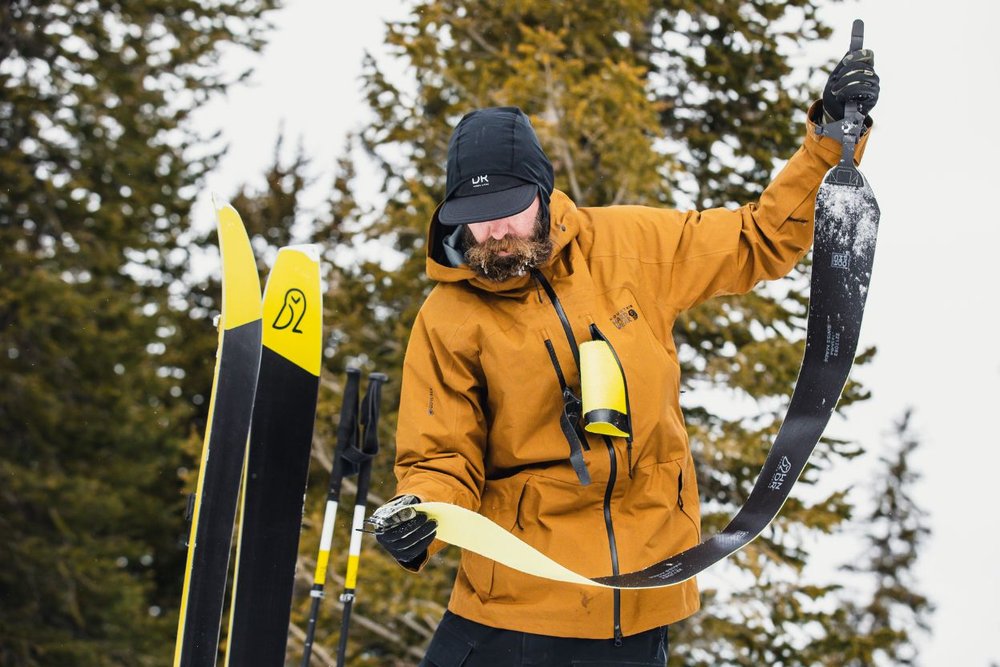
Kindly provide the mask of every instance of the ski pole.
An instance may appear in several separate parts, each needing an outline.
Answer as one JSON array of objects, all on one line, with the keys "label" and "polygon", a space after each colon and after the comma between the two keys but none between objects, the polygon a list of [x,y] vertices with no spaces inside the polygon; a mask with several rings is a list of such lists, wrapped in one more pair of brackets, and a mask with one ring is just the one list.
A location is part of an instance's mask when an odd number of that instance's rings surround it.
[{"label": "ski pole", "polygon": [[311,594],[312,600],[301,667],[308,667],[311,657],[317,619],[323,597],[336,516],[344,473],[344,462],[343,451],[357,448],[358,426],[358,405],[360,370],[353,368],[348,368],[334,454],[318,555]]},{"label": "ski pole", "polygon": [[360,466],[344,590],[339,598],[343,604],[342,620],[338,651],[338,667],[345,665],[348,632],[351,613],[355,595],[359,565],[367,498],[370,483],[372,463],[379,449],[378,428],[382,384],[389,379],[384,373],[371,373],[366,394],[361,407],[361,426],[363,430],[360,449],[349,449],[344,451],[345,458]]}]

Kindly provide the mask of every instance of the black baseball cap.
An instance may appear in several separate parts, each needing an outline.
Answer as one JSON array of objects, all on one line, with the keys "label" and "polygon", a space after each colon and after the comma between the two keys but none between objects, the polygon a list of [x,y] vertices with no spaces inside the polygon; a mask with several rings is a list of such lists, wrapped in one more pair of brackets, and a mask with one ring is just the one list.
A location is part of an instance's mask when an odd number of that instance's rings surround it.
[{"label": "black baseball cap", "polygon": [[438,212],[438,219],[443,225],[453,226],[503,218],[519,213],[529,207],[537,195],[541,194],[545,204],[551,195],[553,187],[553,169],[539,142],[528,116],[518,107],[493,107],[473,111],[463,116],[451,137],[448,150],[446,196]]}]

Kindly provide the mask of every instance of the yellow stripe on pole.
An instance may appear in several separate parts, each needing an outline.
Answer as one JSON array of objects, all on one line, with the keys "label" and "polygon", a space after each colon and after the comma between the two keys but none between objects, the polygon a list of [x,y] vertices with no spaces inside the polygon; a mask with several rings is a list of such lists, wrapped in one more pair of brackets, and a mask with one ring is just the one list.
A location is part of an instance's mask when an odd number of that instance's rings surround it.
[{"label": "yellow stripe on pole", "polygon": [[349,555],[347,571],[345,578],[345,589],[354,589],[356,585],[357,574],[362,542],[365,513],[365,505],[355,505],[352,526],[352,532],[349,547]]},{"label": "yellow stripe on pole", "polygon": [[320,269],[318,247],[311,245],[286,246],[279,251],[274,267],[268,279],[264,296],[263,313],[263,345],[315,376],[319,376],[321,361],[322,318]]},{"label": "yellow stripe on pole", "polygon": [[347,572],[345,578],[345,589],[355,589],[358,571],[359,559],[359,555],[349,555],[348,561]]},{"label": "yellow stripe on pole", "polygon": [[324,586],[328,567],[330,551],[325,550],[319,552],[317,562],[316,570],[314,578],[314,585]]}]

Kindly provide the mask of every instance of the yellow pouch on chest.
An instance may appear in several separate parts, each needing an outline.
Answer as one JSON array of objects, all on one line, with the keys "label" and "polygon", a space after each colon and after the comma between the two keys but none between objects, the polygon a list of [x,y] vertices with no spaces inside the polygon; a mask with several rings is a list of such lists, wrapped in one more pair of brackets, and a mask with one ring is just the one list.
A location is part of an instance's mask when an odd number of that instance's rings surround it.
[{"label": "yellow pouch on chest", "polygon": [[630,433],[626,388],[623,370],[610,344],[605,340],[591,340],[579,345],[583,420],[585,430],[592,433],[617,437],[628,437]]}]

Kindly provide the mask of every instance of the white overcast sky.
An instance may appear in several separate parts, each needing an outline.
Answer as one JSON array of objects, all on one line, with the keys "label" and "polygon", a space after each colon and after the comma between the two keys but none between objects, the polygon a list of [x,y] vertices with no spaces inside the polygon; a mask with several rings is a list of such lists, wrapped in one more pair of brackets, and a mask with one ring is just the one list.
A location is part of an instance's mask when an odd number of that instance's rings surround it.
[{"label": "white overcast sky", "polygon": [[[883,210],[876,260],[861,345],[879,345],[876,362],[853,372],[873,393],[873,399],[832,422],[828,433],[856,437],[877,452],[890,425],[909,405],[916,410],[916,427],[923,444],[914,462],[924,477],[915,491],[918,503],[929,512],[934,533],[919,562],[920,588],[936,602],[932,636],[922,642],[921,664],[984,667],[1000,660],[1000,532],[997,527],[1000,456],[1000,319],[995,286],[1000,265],[1000,185],[997,87],[1000,83],[1000,49],[997,44],[1000,4],[991,0],[954,0],[950,2],[863,0],[832,5],[822,15],[837,30],[831,41],[810,47],[796,62],[817,65],[845,51],[853,17],[866,20],[866,46],[874,49],[883,90],[863,168]],[[239,183],[260,183],[282,123],[290,146],[302,141],[318,176],[329,176],[347,132],[358,128],[367,118],[358,80],[362,51],[382,52],[383,20],[405,15],[400,0],[345,4],[319,0],[288,0],[286,8],[272,15],[278,27],[261,59],[230,58],[233,67],[251,62],[257,67],[252,82],[202,110],[195,120],[204,129],[221,127],[232,148],[205,188],[227,198]],[[842,465],[830,474],[865,480],[871,459]],[[208,221],[213,217],[206,196],[195,210]]]}]

